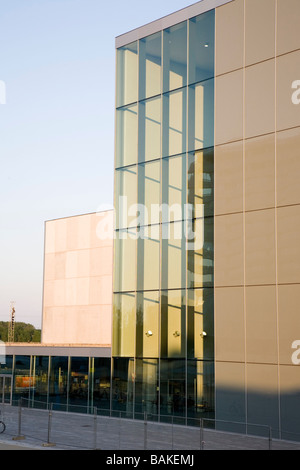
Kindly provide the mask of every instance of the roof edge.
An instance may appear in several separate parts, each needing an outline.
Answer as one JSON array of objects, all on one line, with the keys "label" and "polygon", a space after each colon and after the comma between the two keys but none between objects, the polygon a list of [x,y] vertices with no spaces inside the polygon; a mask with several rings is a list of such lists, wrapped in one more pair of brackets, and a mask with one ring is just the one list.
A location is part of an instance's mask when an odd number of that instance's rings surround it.
[{"label": "roof edge", "polygon": [[115,44],[117,49],[133,42],[160,31],[192,18],[208,11],[221,6],[235,0],[203,0],[161,18],[116,37]]}]

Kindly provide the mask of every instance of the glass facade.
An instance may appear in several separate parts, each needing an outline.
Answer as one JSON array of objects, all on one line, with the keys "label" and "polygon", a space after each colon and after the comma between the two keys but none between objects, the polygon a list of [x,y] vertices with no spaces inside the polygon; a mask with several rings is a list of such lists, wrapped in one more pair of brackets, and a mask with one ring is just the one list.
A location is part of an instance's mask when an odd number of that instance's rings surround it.
[{"label": "glass facade", "polygon": [[93,413],[96,406],[99,414],[108,414],[110,409],[111,363],[111,358],[91,357],[45,356],[26,356],[15,355],[6,357],[6,364],[0,364],[0,375],[12,377],[12,404],[16,406],[21,398],[25,399],[24,406],[39,408],[47,408],[51,402],[54,410],[88,413]]},{"label": "glass facade", "polygon": [[137,417],[146,411],[163,420],[171,416],[184,419],[202,416],[212,417],[214,412],[214,163],[214,63],[215,11],[213,10],[117,49],[116,146],[115,171],[115,206],[116,210],[112,361],[112,413],[125,412],[130,416]]}]

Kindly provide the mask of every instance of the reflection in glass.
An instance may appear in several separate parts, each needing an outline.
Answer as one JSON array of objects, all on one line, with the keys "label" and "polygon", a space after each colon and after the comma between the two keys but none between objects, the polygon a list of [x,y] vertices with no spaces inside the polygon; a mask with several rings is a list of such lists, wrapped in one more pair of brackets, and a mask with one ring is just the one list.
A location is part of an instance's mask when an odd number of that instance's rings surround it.
[{"label": "reflection in glass", "polygon": [[185,176],[186,172],[186,155],[179,155],[179,156],[168,158],[162,160],[162,222],[166,222],[183,220],[185,218],[186,192],[186,180]]},{"label": "reflection in glass", "polygon": [[185,227],[184,222],[173,222],[175,223],[165,224],[162,225],[162,270],[161,289],[180,289],[185,287],[186,275],[186,250]]},{"label": "reflection in glass", "polygon": [[161,186],[160,188],[161,163],[160,161],[156,161],[145,164],[140,164],[138,168],[138,200],[140,212],[139,214],[140,218],[140,225],[158,224],[160,220],[160,194]]},{"label": "reflection in glass", "polygon": [[145,101],[139,102],[139,162],[142,162],[160,158],[161,154],[161,97],[155,98]]},{"label": "reflection in glass", "polygon": [[138,83],[138,48],[137,41],[133,43],[125,46],[117,50],[117,107],[119,107],[136,102],[138,97],[137,93]]},{"label": "reflection in glass", "polygon": [[188,151],[206,148],[214,146],[214,78],[189,87],[189,117],[188,115],[189,122]]},{"label": "reflection in glass", "polygon": [[187,233],[189,234],[188,253],[188,287],[192,288],[209,286],[213,286],[214,274],[214,225],[212,216],[207,218],[197,219],[188,221],[188,226]]},{"label": "reflection in glass", "polygon": [[[187,360],[187,416],[190,418],[201,418],[214,419],[214,362],[205,361]],[[196,424],[192,421],[188,421],[188,424]]]},{"label": "reflection in glass", "polygon": [[167,93],[163,97],[163,157],[181,154],[186,151],[186,125],[187,127],[186,118],[186,88],[171,93]]},{"label": "reflection in glass", "polygon": [[184,22],[164,30],[163,35],[163,55],[163,91],[165,92],[186,86],[187,78],[187,23]]},{"label": "reflection in glass", "polygon": [[138,105],[133,105],[131,106],[122,108],[117,110],[116,119],[117,119],[116,126],[117,129],[116,134],[116,167],[128,166],[137,163],[138,159],[137,157],[138,147]]},{"label": "reflection in glass", "polygon": [[129,417],[133,417],[133,390],[135,377],[134,368],[134,359],[130,358],[113,358],[112,381],[112,410],[116,412],[114,415],[118,417],[120,416],[120,411],[122,417],[128,416]]},{"label": "reflection in glass", "polygon": [[191,217],[194,218],[214,215],[214,149],[206,149],[205,150],[194,152],[188,154],[188,203],[191,205],[192,211]]},{"label": "reflection in glass", "polygon": [[162,359],[160,362],[161,371],[160,394],[160,404],[161,420],[164,421],[167,415],[179,416],[184,418],[186,413],[186,363],[184,360],[172,359]]},{"label": "reflection in glass", "polygon": [[49,356],[34,356],[33,359],[33,372],[32,370],[33,381],[32,400],[37,400],[35,401],[47,403],[48,393],[48,376]]},{"label": "reflection in glass", "polygon": [[187,329],[187,357],[208,360],[213,360],[214,354],[214,292],[212,288],[205,289],[192,289],[188,290]]},{"label": "reflection in glass", "polygon": [[95,406],[99,409],[110,409],[110,386],[111,366],[111,362],[110,358],[100,358],[91,358],[91,392],[92,400],[91,407]]},{"label": "reflection in glass", "polygon": [[136,229],[129,229],[125,230],[120,230],[115,232],[114,261],[114,292],[123,292],[134,291],[136,288],[136,244],[137,234]]},{"label": "reflection in glass", "polygon": [[136,359],[136,364],[135,396],[135,418],[140,419],[144,419],[144,413],[146,412],[152,415],[157,415],[159,411],[158,406],[159,393],[158,380],[158,360],[147,358],[149,359]]},{"label": "reflection in glass", "polygon": [[135,342],[136,320],[136,301],[135,294],[115,294],[113,300],[113,356],[134,357],[135,355]]},{"label": "reflection in glass", "polygon": [[215,41],[215,10],[211,10],[190,20],[189,21],[189,82],[190,84],[202,81],[214,77],[214,53],[215,49],[214,45]]},{"label": "reflection in glass", "polygon": [[54,403],[54,409],[61,411],[65,410],[67,406],[68,389],[68,357],[62,357],[50,357],[50,363],[49,386],[49,401]]},{"label": "reflection in glass", "polygon": [[122,169],[116,170],[115,175],[115,205],[117,217],[116,220],[116,229],[123,228],[133,227],[137,225],[136,221],[138,213],[137,212],[137,166],[133,166]]},{"label": "reflection in glass", "polygon": [[186,327],[186,297],[185,290],[171,290],[167,291],[162,291],[161,296],[161,357],[185,357]]},{"label": "reflection in glass", "polygon": [[161,32],[160,32],[139,40],[139,47],[139,99],[142,100],[157,95],[161,93],[161,65],[162,61],[161,52]]},{"label": "reflection in glass", "polygon": [[152,290],[159,289],[160,279],[160,229],[159,224],[155,226],[149,226],[143,227],[138,231],[137,252],[137,290]]},{"label": "reflection in glass", "polygon": [[[71,405],[70,411],[76,411],[76,407],[80,407],[78,409],[80,412],[81,406],[86,408],[88,401],[88,381],[89,361],[89,357],[72,357],[70,366],[69,399],[69,405]],[[86,410],[82,407],[82,411]]]},{"label": "reflection in glass", "polygon": [[14,379],[13,400],[20,400],[18,399],[23,398],[30,399],[30,389],[32,385],[31,378],[31,356],[16,356],[15,358]]},{"label": "reflection in glass", "polygon": [[159,357],[159,323],[160,301],[159,292],[137,292],[137,322],[136,329],[137,327],[136,336],[136,353],[137,357]]}]

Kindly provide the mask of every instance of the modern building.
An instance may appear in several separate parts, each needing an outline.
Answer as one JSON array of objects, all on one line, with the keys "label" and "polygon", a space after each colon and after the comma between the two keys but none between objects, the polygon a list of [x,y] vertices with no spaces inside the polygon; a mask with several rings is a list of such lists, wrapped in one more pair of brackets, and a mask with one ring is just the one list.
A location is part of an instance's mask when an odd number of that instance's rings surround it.
[{"label": "modern building", "polygon": [[[261,434],[265,426],[271,427],[274,437],[300,440],[300,373],[298,351],[300,344],[300,253],[298,232],[300,227],[300,37],[299,33],[300,5],[298,0],[203,0],[189,7],[116,38],[116,98],[115,217],[110,229],[114,244],[95,239],[96,214],[46,224],[44,299],[42,344],[38,346],[7,345],[11,366],[3,365],[0,372],[11,370],[12,376],[37,377],[37,371],[44,371],[44,379],[31,382],[27,393],[34,396],[36,383],[50,382],[43,390],[45,400],[58,399],[67,404],[97,405],[111,413],[139,419],[147,411],[163,422],[177,417],[177,422],[192,424],[195,418],[215,419],[218,425],[231,430],[233,423],[241,423],[239,430]],[[100,390],[105,391],[106,403],[100,401]],[[16,381],[12,388],[16,394]]]}]

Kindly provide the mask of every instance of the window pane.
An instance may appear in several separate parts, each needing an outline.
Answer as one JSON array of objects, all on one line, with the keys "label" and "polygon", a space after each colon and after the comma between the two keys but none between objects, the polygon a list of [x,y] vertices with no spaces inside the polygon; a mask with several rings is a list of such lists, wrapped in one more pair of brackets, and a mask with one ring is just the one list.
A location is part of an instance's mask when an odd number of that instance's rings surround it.
[{"label": "window pane", "polygon": [[118,215],[116,222],[116,229],[136,226],[137,222],[137,166],[132,166],[124,169],[118,170],[116,171],[115,192],[116,190],[115,202],[116,212]]},{"label": "window pane", "polygon": [[133,408],[133,403],[134,371],[134,359],[128,358],[113,358],[112,387],[112,410],[116,412],[113,416],[119,417],[121,412],[123,417],[127,416],[132,418]]},{"label": "window pane", "polygon": [[190,205],[191,212],[189,213],[189,217],[195,218],[195,217],[212,216],[214,215],[214,149],[206,149],[206,150],[194,152],[188,155],[188,202]]},{"label": "window pane", "polygon": [[165,224],[162,225],[162,289],[173,289],[185,287],[186,271],[186,251],[185,230],[184,223],[180,222],[173,222],[175,223]]},{"label": "window pane", "polygon": [[145,417],[142,413],[148,412],[146,413],[157,416],[159,410],[158,409],[158,360],[152,359],[137,359],[136,362],[135,399],[135,412],[137,413],[136,418],[140,419]]},{"label": "window pane", "polygon": [[67,400],[68,378],[68,357],[51,357],[50,360],[49,388],[49,401],[57,405],[54,407],[60,411],[64,411],[63,405],[67,406]]},{"label": "window pane", "polygon": [[135,349],[136,303],[135,294],[115,294],[113,301],[113,355],[116,356],[131,357],[135,355]]},{"label": "window pane", "polygon": [[213,147],[214,145],[214,78],[190,87],[189,88],[189,123],[188,150],[191,151],[204,148]]},{"label": "window pane", "polygon": [[137,342],[136,353],[138,357],[159,357],[159,323],[160,301],[158,292],[145,292],[137,294],[137,327],[136,340]]},{"label": "window pane", "polygon": [[[186,407],[186,364],[184,360],[164,359],[166,360],[161,360],[161,377],[160,402],[161,421],[165,420],[167,415],[185,417]],[[178,424],[184,424],[184,421],[179,421]]]},{"label": "window pane", "polygon": [[186,151],[186,89],[185,89],[165,94],[163,97],[163,157],[181,154]]},{"label": "window pane", "polygon": [[72,357],[71,360],[70,381],[69,388],[69,397],[70,411],[76,412],[76,410],[83,412],[86,412],[87,401],[88,397],[88,373],[89,359],[86,357]]},{"label": "window pane", "polygon": [[188,311],[187,352],[188,358],[213,359],[214,355],[214,291],[211,287],[206,289],[195,289],[188,290]]},{"label": "window pane", "polygon": [[186,86],[187,76],[187,23],[185,22],[164,30],[164,53],[163,61],[164,65],[163,78],[164,82],[163,87],[164,92]]},{"label": "window pane", "polygon": [[185,217],[186,191],[186,180],[184,176],[186,173],[186,155],[181,155],[176,157],[168,158],[162,160],[162,173],[163,177],[162,192],[162,221],[165,222],[183,220]]},{"label": "window pane", "polygon": [[16,356],[15,359],[14,382],[13,400],[17,400],[21,398],[29,399],[30,395],[29,396],[30,389],[32,385],[31,374],[31,356]]},{"label": "window pane", "polygon": [[167,291],[162,291],[161,304],[161,357],[185,357],[186,327],[186,305],[185,290],[171,290]]},{"label": "window pane", "polygon": [[160,191],[161,187],[160,183],[161,165],[160,161],[154,162],[139,165],[138,184],[138,197],[139,207],[140,225],[146,225],[159,223],[160,219]]},{"label": "window pane", "polygon": [[205,80],[214,77],[214,62],[215,24],[215,11],[212,10],[190,20],[189,25],[189,82],[190,84]]},{"label": "window pane", "polygon": [[196,287],[213,286],[214,278],[214,228],[213,217],[203,218],[187,222],[187,236],[188,242],[187,246],[188,254],[188,287],[192,288]]},{"label": "window pane", "polygon": [[[191,418],[201,418],[214,419],[214,404],[215,400],[214,395],[214,363],[206,361],[197,361],[189,360],[187,363],[187,416]],[[188,424],[195,425],[194,421],[188,421]]]},{"label": "window pane", "polygon": [[140,65],[139,70],[139,99],[142,100],[157,95],[161,93],[161,61],[162,63],[161,54],[161,32],[157,33],[140,40],[139,47],[139,61]]},{"label": "window pane", "polygon": [[39,402],[47,403],[48,389],[48,374],[49,356],[42,357],[44,356],[33,356],[33,379],[34,387],[32,391],[32,398],[35,402],[35,406],[39,407]]},{"label": "window pane", "polygon": [[119,107],[136,102],[137,102],[138,66],[138,47],[137,42],[135,42],[117,50],[117,107]]},{"label": "window pane", "polygon": [[161,98],[156,98],[145,101],[139,103],[139,161],[142,162],[160,158],[161,154]]},{"label": "window pane", "polygon": [[155,226],[150,226],[142,227],[139,231],[138,242],[137,281],[137,290],[150,290],[159,289],[160,275],[160,229],[159,224]]},{"label": "window pane", "polygon": [[92,405],[97,407],[100,411],[100,413],[102,409],[110,409],[110,388],[111,366],[111,358],[92,358],[92,375],[93,379],[92,392],[92,399],[93,397]]},{"label": "window pane", "polygon": [[114,275],[114,292],[123,292],[134,291],[136,288],[136,241],[137,236],[136,229],[129,229],[127,230],[121,230],[115,232]]},{"label": "window pane", "polygon": [[138,108],[136,104],[132,106],[128,107],[117,110],[117,120],[116,127],[117,125],[116,140],[116,167],[120,167],[129,165],[137,163],[138,139]]}]

